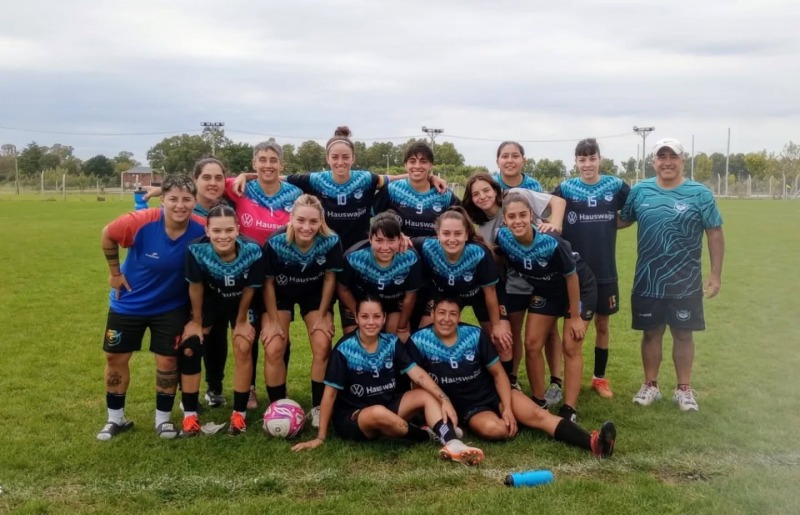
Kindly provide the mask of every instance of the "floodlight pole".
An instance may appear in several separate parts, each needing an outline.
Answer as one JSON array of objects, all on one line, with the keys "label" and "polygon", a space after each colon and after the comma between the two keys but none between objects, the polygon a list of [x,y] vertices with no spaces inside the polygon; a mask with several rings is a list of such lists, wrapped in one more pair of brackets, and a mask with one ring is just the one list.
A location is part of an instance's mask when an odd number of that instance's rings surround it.
[{"label": "floodlight pole", "polygon": [[[646,175],[645,176],[646,169],[645,165],[646,157],[646,139],[649,134],[655,130],[655,127],[642,127],[634,126],[633,131],[638,134],[642,137],[642,179],[645,179]],[[637,183],[638,181],[638,172],[637,174]]]},{"label": "floodlight pole", "polygon": [[431,144],[431,148],[435,158],[435,139],[438,135],[443,133],[445,129],[437,128],[429,128],[425,126],[422,126],[421,130],[425,133],[430,137]]},{"label": "floodlight pole", "polygon": [[11,147],[13,148],[14,152],[15,175],[15,187],[16,195],[20,194],[19,178],[18,159],[17,147],[12,144]]},{"label": "floodlight pole", "polygon": [[[214,132],[217,128],[224,127],[225,123],[223,122],[201,122],[201,126],[205,128],[211,128]],[[216,155],[215,148],[215,139],[212,134],[211,144],[212,146],[212,155]]]}]

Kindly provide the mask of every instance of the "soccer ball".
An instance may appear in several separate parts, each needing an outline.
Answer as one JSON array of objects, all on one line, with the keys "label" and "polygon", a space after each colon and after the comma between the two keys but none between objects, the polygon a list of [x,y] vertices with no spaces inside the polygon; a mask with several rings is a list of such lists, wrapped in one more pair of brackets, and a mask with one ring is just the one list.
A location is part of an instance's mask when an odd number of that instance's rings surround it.
[{"label": "soccer ball", "polygon": [[289,398],[278,400],[271,403],[264,414],[263,421],[263,427],[266,433],[272,436],[282,438],[294,438],[302,429],[306,420],[304,411],[299,404]]}]

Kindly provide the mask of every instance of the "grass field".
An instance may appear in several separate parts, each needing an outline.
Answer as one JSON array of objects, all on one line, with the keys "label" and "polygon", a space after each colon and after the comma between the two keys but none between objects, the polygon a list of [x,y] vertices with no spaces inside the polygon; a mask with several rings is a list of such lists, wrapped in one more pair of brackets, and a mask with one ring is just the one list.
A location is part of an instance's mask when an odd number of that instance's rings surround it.
[{"label": "grass field", "polygon": [[[629,303],[624,293],[621,313],[613,319],[609,375],[617,395],[612,401],[601,401],[585,386],[580,401],[581,425],[594,428],[608,418],[617,422],[619,434],[615,458],[602,462],[527,430],[508,443],[483,444],[487,459],[476,469],[436,460],[433,446],[386,442],[358,445],[331,439],[316,451],[292,454],[286,441],[265,438],[255,413],[245,437],[219,436],[161,442],[152,431],[154,402],[152,358],[146,353],[135,355],[126,412],[137,424],[134,431],[105,444],[95,441],[95,434],[105,421],[102,336],[107,308],[107,272],[99,245],[99,228],[131,206],[133,200],[97,202],[94,196],[72,196],[65,202],[0,196],[0,441],[0,510],[24,513],[113,512],[209,513],[213,512],[470,513],[800,513],[800,446],[796,432],[800,426],[799,343],[800,288],[797,267],[800,250],[800,202],[722,201],[727,248],[721,296],[706,303],[707,332],[698,334],[694,381],[702,411],[684,415],[668,400],[648,408],[637,408],[630,402],[642,379],[637,334],[629,329]],[[309,407],[308,375],[309,351],[295,326],[289,389],[292,397]],[[557,480],[546,488],[508,489],[501,480],[509,471],[552,468]],[[618,246],[622,292],[629,291],[635,255],[634,229],[622,232]],[[674,389],[674,372],[667,344],[661,378],[665,394]],[[203,413],[202,420],[228,421],[228,407]],[[589,383],[592,355],[591,334],[584,351],[587,361],[584,384]],[[226,395],[231,395],[230,370],[226,378]],[[309,426],[301,437],[314,436]]]}]

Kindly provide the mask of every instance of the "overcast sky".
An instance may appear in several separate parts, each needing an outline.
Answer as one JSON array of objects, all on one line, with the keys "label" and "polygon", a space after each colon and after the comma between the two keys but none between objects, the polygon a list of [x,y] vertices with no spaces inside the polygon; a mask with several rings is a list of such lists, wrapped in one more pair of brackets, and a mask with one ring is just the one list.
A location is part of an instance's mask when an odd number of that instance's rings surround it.
[{"label": "overcast sky", "polygon": [[133,2],[25,0],[4,6],[0,34],[0,143],[72,144],[81,158],[130,150],[143,162],[150,147],[172,133],[200,133],[202,121],[223,121],[230,139],[255,143],[273,135],[281,143],[298,144],[309,138],[324,142],[339,124],[349,125],[356,139],[404,141],[409,137],[422,137],[421,125],[445,129],[436,142],[452,141],[470,164],[494,167],[496,144],[505,139],[524,141],[527,157],[561,158],[571,165],[575,142],[583,137],[598,136],[604,155],[618,161],[634,155],[642,139],[631,132],[634,125],[656,127],[647,140],[648,149],[659,137],[678,137],[689,151],[693,134],[697,152],[725,152],[728,127],[732,128],[732,152],[779,151],[788,140],[800,141],[800,4],[797,0],[625,2],[571,1],[550,2],[502,0],[306,1],[138,1]]}]

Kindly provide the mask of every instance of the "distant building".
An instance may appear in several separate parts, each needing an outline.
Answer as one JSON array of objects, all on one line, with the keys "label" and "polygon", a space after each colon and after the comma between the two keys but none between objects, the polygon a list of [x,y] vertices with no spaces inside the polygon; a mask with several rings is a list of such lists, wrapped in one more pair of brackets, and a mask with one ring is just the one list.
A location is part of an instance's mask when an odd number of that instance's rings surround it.
[{"label": "distant building", "polygon": [[123,189],[128,190],[134,189],[137,183],[143,186],[149,186],[155,183],[160,183],[161,181],[160,175],[151,168],[147,166],[137,166],[122,173],[122,177],[121,180]]}]

